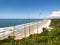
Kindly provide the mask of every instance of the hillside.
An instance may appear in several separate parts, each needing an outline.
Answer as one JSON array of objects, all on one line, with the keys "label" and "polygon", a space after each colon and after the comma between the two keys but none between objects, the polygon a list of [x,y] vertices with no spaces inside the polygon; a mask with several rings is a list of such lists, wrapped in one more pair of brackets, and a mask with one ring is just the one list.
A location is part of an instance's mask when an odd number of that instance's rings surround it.
[{"label": "hillside", "polygon": [[60,45],[60,19],[56,19],[52,20],[52,21],[50,26],[54,28],[49,32],[47,29],[43,28],[43,32],[41,34],[37,34],[31,35],[27,38],[21,39],[22,40],[17,40],[7,39],[0,41],[0,45]]}]

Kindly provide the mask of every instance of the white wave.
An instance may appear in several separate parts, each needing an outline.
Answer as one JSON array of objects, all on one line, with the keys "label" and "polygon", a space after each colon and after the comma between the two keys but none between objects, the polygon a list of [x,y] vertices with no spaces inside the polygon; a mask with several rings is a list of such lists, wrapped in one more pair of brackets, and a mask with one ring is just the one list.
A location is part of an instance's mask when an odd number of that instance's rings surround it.
[{"label": "white wave", "polygon": [[[23,31],[26,26],[28,28],[30,26],[35,25],[35,26],[39,24],[40,26],[38,30],[39,30],[39,33],[43,32],[40,30],[42,27],[48,27],[49,24],[50,26],[50,20],[43,20],[45,21],[41,21],[28,23],[15,26],[8,27],[0,28],[0,37],[6,36],[7,34],[7,36],[14,32],[15,30],[15,32],[19,31]],[[37,30],[36,28],[35,30],[33,31],[37,33],[36,29]]]}]

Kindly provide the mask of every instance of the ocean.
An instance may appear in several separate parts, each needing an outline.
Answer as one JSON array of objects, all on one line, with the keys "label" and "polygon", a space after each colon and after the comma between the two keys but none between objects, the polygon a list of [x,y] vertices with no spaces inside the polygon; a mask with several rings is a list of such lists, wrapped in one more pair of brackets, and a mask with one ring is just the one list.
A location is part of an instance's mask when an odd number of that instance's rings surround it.
[{"label": "ocean", "polygon": [[7,27],[14,26],[27,23],[40,21],[43,21],[43,19],[0,19],[0,28]]},{"label": "ocean", "polygon": [[[26,33],[27,36],[29,36],[31,32],[31,34],[37,34],[37,33],[41,33],[42,32],[42,29],[43,27],[48,27],[50,25],[50,20],[46,20],[46,19],[0,19],[0,38],[1,40],[7,38],[8,36],[10,36],[10,35],[15,35],[16,37],[15,39],[21,39],[25,37],[25,33]],[[29,22],[31,23],[29,24]],[[19,38],[18,38],[19,35]],[[38,32],[37,31],[38,30]],[[32,23],[33,22],[33,23]],[[40,23],[41,22],[41,23]],[[39,26],[39,27],[38,27]],[[24,32],[25,31],[25,32]],[[22,35],[23,35],[23,36]],[[22,37],[21,37],[22,36]]]}]

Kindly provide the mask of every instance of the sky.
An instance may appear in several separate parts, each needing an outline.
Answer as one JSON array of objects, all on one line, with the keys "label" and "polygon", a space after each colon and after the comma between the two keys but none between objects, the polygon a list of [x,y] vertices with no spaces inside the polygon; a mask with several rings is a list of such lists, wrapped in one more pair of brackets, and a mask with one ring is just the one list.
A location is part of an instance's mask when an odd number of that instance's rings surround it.
[{"label": "sky", "polygon": [[[0,0],[0,19],[7,18],[15,18],[13,19],[18,18],[16,19],[25,18],[43,18],[47,17],[51,15],[55,16],[56,15],[60,15],[60,0]],[[59,14],[56,14],[57,13],[59,12]],[[54,13],[55,11],[55,14],[53,14]]]}]

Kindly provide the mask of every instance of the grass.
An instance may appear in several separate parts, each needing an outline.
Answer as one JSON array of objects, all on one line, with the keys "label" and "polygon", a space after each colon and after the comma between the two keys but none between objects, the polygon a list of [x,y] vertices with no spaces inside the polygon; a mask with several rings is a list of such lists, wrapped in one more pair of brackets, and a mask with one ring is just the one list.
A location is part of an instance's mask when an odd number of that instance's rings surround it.
[{"label": "grass", "polygon": [[35,34],[31,35],[28,37],[20,40],[16,40],[8,39],[2,40],[0,41],[0,45],[60,45],[60,20],[59,19],[55,19],[53,20],[52,21],[52,22],[50,26],[54,28],[54,29],[49,32],[47,29],[43,29],[43,32],[40,34]]}]

